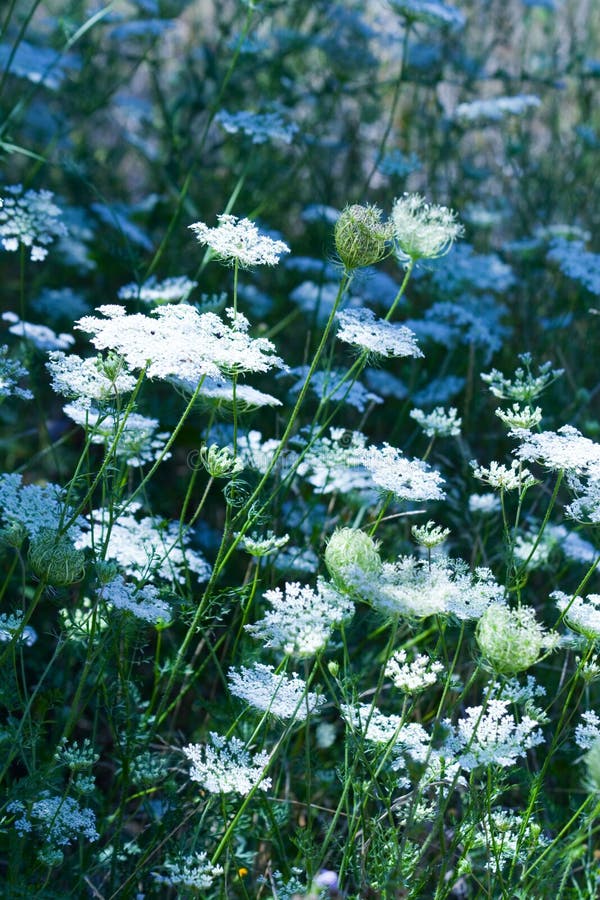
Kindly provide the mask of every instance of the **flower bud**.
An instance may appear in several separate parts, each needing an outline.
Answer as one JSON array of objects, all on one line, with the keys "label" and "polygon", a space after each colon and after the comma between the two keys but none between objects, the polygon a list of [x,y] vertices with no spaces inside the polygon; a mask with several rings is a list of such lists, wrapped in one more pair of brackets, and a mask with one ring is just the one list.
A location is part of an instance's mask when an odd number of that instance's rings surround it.
[{"label": "flower bud", "polygon": [[351,205],[345,208],[336,222],[334,236],[337,253],[347,270],[351,270],[372,265],[378,262],[386,255],[387,244],[391,237],[391,231],[389,226],[381,221],[382,211],[374,206]]},{"label": "flower bud", "polygon": [[377,547],[377,543],[369,536],[362,531],[350,528],[342,528],[335,531],[328,542],[325,552],[325,563],[336,586],[342,591],[355,592],[357,585],[357,576],[365,575],[378,576],[382,569],[382,562]]},{"label": "flower bud", "polygon": [[60,535],[52,529],[42,529],[36,537],[31,540],[28,557],[33,572],[41,579],[54,586],[65,586],[80,581],[83,577],[85,569],[85,555],[83,551],[75,548],[71,540],[65,535]]},{"label": "flower bud", "polygon": [[481,652],[496,672],[507,675],[513,675],[526,669],[535,664],[545,650],[554,647],[557,635],[547,633],[543,627],[537,620],[533,609],[526,607],[519,607],[515,609],[497,603],[489,606],[480,619],[477,627],[476,638]]}]

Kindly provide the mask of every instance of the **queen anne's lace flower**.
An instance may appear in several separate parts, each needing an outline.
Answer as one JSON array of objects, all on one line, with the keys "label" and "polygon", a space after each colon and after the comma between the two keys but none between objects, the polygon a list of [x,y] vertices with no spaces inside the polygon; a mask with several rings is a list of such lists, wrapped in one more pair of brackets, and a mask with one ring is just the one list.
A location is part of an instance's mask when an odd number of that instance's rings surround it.
[{"label": "queen anne's lace flower", "polygon": [[49,351],[64,350],[75,343],[73,336],[65,333],[57,334],[50,328],[42,324],[34,323],[23,321],[14,313],[9,311],[2,314],[2,320],[13,323],[9,328],[9,332],[16,336],[21,337],[30,341],[39,349],[43,351]]},{"label": "queen anne's lace flower", "polygon": [[420,409],[414,409],[410,412],[410,416],[414,419],[428,437],[441,437],[458,436],[460,433],[462,421],[456,408],[450,407],[447,411],[442,407],[438,406],[432,412],[427,413]]},{"label": "queen anne's lace flower", "polygon": [[102,599],[117,609],[124,610],[132,613],[135,617],[153,624],[159,623],[168,624],[171,620],[171,609],[167,603],[160,598],[158,589],[152,585],[147,585],[142,588],[138,588],[134,585],[126,582],[122,576],[116,576],[114,580],[102,586],[100,592]]},{"label": "queen anne's lace flower", "polygon": [[21,184],[2,188],[3,203],[0,207],[0,242],[5,250],[15,252],[20,245],[29,249],[31,261],[43,261],[48,253],[47,247],[58,237],[66,235],[67,231],[65,226],[58,218],[61,214],[61,210],[53,201],[53,194],[49,191],[43,190],[38,192],[30,189],[24,192]]},{"label": "queen anne's lace flower", "polygon": [[324,702],[324,698],[308,691],[306,683],[294,672],[291,679],[284,674],[276,674],[272,666],[255,663],[251,668],[242,666],[238,671],[230,669],[228,675],[229,687],[232,694],[245,701],[251,706],[283,719],[305,720],[308,714],[314,712]]},{"label": "queen anne's lace flower", "polygon": [[[113,523],[109,511],[100,509],[91,512],[91,527],[78,539],[77,546],[95,548],[103,545],[105,534],[109,533],[108,542],[105,549],[106,558],[115,560],[127,575],[149,581],[159,579],[171,582],[184,583],[186,569],[195,573],[200,582],[207,580],[210,575],[210,566],[199,553],[187,548],[188,537],[180,535],[179,522],[164,522],[158,517],[144,517],[138,521],[131,513],[122,515]],[[130,509],[136,510],[138,505],[132,504]]]},{"label": "queen anne's lace flower", "polygon": [[[39,485],[33,484],[23,484],[21,475],[16,473],[0,475],[0,510],[5,523],[22,528],[29,538],[35,538],[43,531],[47,530],[56,532],[60,528],[61,518],[68,520],[72,511],[64,508],[64,490],[56,484]],[[67,535],[73,537],[79,535],[83,520],[79,519],[77,524],[68,530]]]},{"label": "queen anne's lace flower", "polygon": [[265,646],[282,650],[287,654],[303,657],[313,655],[326,644],[334,627],[352,615],[354,611],[353,603],[325,582],[319,581],[316,591],[299,583],[286,583],[284,593],[278,588],[264,592],[266,597],[272,608],[266,612],[262,620],[253,625],[245,626],[246,630],[255,637],[265,641]]},{"label": "queen anne's lace flower", "polygon": [[505,491],[510,490],[516,490],[523,491],[536,484],[537,480],[532,476],[531,472],[518,461],[513,459],[510,468],[493,460],[488,467],[478,466],[476,462],[472,460],[473,473],[475,478],[497,489]]},{"label": "queen anne's lace flower", "polygon": [[[168,432],[157,433],[158,420],[135,413],[131,413],[126,420],[115,451],[117,457],[125,460],[127,464],[133,467],[140,467],[159,458],[163,452],[165,444],[169,436]],[[102,415],[96,410],[86,408],[85,403],[72,403],[64,406],[63,412],[88,432],[91,443],[111,446],[121,425],[120,421],[111,415]],[[170,458],[171,454],[167,453],[162,456],[163,461]]]},{"label": "queen anne's lace flower", "polygon": [[242,741],[235,737],[228,739],[211,731],[210,735],[211,745],[189,745],[182,750],[192,764],[190,779],[200,783],[204,789],[212,793],[238,793],[246,796],[257,786],[266,791],[271,786],[271,779],[262,775],[270,759],[268,752],[262,752],[252,757]]},{"label": "queen anne's lace flower", "polygon": [[580,632],[591,639],[598,639],[600,635],[600,594],[589,594],[585,598],[578,596],[570,596],[560,591],[555,591],[550,596],[556,601],[556,605],[563,615],[566,622],[574,631]]},{"label": "queen anne's lace flower", "polygon": [[515,455],[521,460],[534,461],[552,470],[561,470],[575,476],[590,475],[600,479],[600,444],[585,437],[574,427],[567,425],[562,427],[556,432],[549,431],[527,434],[519,448],[515,451]]},{"label": "queen anne's lace flower", "polygon": [[4,345],[0,347],[0,404],[3,400],[13,396],[23,399],[32,399],[33,395],[29,389],[18,387],[19,380],[28,375],[28,370],[16,360],[13,360],[8,357],[9,350],[8,346]]},{"label": "queen anne's lace flower", "polygon": [[147,368],[148,377],[163,379],[190,379],[195,385],[204,374],[222,381],[222,373],[266,372],[275,367],[284,367],[282,361],[273,354],[275,347],[265,338],[252,339],[248,334],[249,324],[243,314],[227,310],[232,325],[226,324],[212,312],[200,313],[193,307],[185,304],[171,305],[154,308],[149,316],[138,314],[127,315],[122,306],[102,306],[97,309],[105,318],[87,316],[78,321],[76,328],[93,334],[92,343],[99,349],[110,349],[121,355],[133,371]]},{"label": "queen anne's lace flower", "polygon": [[283,242],[261,234],[255,224],[246,218],[240,220],[229,214],[218,215],[219,227],[210,229],[205,223],[198,222],[189,226],[201,244],[208,245],[219,259],[230,262],[237,261],[241,266],[268,265],[277,265],[282,254],[290,252],[290,248]]},{"label": "queen anne's lace flower", "polygon": [[452,736],[446,742],[447,746],[451,746],[458,757],[462,768],[469,771],[482,766],[497,765],[503,767],[514,766],[518,758],[525,755],[527,750],[542,743],[544,739],[541,731],[535,730],[538,721],[527,715],[522,716],[518,722],[508,708],[511,701],[507,700],[491,699],[484,710],[481,706],[468,708],[460,721],[453,727],[448,719],[443,723],[451,730]]},{"label": "queen anne's lace flower", "polygon": [[196,891],[209,889],[216,878],[223,874],[224,869],[220,866],[213,866],[208,859],[206,852],[202,851],[194,854],[181,861],[168,861],[163,864],[167,874],[152,873],[157,883],[174,887],[181,886]]},{"label": "queen anne's lace flower", "polygon": [[131,392],[136,387],[136,378],[131,375],[123,359],[113,354],[108,354],[106,360],[100,356],[83,359],[75,354],[66,355],[60,351],[49,353],[49,361],[46,365],[51,375],[52,386],[55,391],[67,397],[77,399],[78,407],[90,409],[92,402],[101,403],[114,400]]},{"label": "queen anne's lace flower", "polygon": [[439,674],[443,671],[444,667],[442,663],[433,660],[426,655],[420,654],[410,661],[406,650],[400,649],[394,653],[388,661],[385,670],[385,675],[391,679],[395,687],[407,694],[416,693],[421,691],[435,683]]},{"label": "queen anne's lace flower", "polygon": [[356,455],[356,461],[368,469],[376,485],[394,494],[398,499],[413,501],[440,500],[445,496],[441,486],[443,479],[438,472],[429,468],[423,461],[405,459],[399,450],[385,443],[381,448],[372,446]]},{"label": "queen anne's lace flower", "polygon": [[399,257],[406,260],[435,259],[448,253],[454,243],[463,233],[463,227],[456,220],[456,214],[446,207],[428,204],[419,194],[406,194],[394,202],[391,219],[394,227],[394,235]]},{"label": "queen anne's lace flower", "polygon": [[293,122],[287,120],[277,112],[267,112],[259,113],[246,110],[232,113],[222,109],[215,117],[215,121],[227,132],[231,134],[242,133],[252,138],[252,144],[263,144],[270,140],[274,141],[279,140],[286,144],[290,144],[298,130],[298,126]]},{"label": "queen anne's lace flower", "polygon": [[340,312],[337,316],[339,326],[337,334],[338,339],[344,342],[373,354],[389,357],[422,357],[423,354],[418,347],[414,333],[404,326],[377,318],[373,312],[366,308]]},{"label": "queen anne's lace flower", "polygon": [[119,299],[134,300],[148,304],[161,304],[182,302],[186,301],[192,290],[197,286],[197,282],[191,280],[184,276],[167,278],[159,282],[154,275],[141,284],[131,283],[120,288],[118,292]]}]

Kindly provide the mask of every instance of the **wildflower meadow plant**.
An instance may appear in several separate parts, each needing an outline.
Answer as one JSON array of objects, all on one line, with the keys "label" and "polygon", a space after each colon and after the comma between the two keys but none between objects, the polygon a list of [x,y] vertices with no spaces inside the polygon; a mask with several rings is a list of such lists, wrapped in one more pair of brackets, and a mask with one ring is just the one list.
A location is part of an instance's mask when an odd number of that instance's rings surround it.
[{"label": "wildflower meadow plant", "polygon": [[145,1],[101,4],[6,2],[0,12],[0,421],[0,895],[12,898],[359,900],[593,900],[600,892],[600,426],[596,356],[599,268],[597,181],[600,114],[592,98],[600,70],[600,12],[592,2],[381,0],[371,3]]}]

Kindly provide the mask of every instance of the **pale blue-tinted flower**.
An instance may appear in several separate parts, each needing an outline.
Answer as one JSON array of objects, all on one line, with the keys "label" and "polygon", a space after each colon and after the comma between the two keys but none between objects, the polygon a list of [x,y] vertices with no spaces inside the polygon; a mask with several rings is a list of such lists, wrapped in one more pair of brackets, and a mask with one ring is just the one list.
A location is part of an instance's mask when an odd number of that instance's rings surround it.
[{"label": "pale blue-tinted flower", "polygon": [[28,375],[28,370],[16,360],[10,359],[8,355],[9,350],[8,346],[4,345],[0,347],[0,403],[4,400],[12,396],[18,397],[21,399],[32,399],[33,395],[29,389],[19,387],[18,382]]},{"label": "pale blue-tinted flower", "polygon": [[215,121],[227,132],[233,134],[242,133],[251,138],[253,144],[261,144],[270,141],[280,141],[286,144],[290,144],[298,130],[298,126],[283,115],[279,111],[263,112],[255,112],[247,110],[231,113],[222,109],[215,117]]},{"label": "pale blue-tinted flower", "polygon": [[459,104],[455,111],[455,119],[463,123],[471,123],[482,124],[499,122],[510,116],[521,116],[533,109],[537,109],[541,104],[539,97],[532,95],[516,95],[511,97],[506,96],[472,101]]},{"label": "pale blue-tinted flower", "polygon": [[445,27],[453,29],[459,29],[465,26],[466,20],[464,15],[459,9],[439,0],[390,0],[391,5],[394,10],[411,22],[422,22],[437,27]]},{"label": "pale blue-tinted flower", "polygon": [[193,289],[197,286],[197,282],[191,280],[184,276],[173,277],[158,281],[154,275],[141,284],[131,283],[120,288],[118,294],[118,299],[135,300],[148,304],[157,304],[183,302],[187,300]]},{"label": "pale blue-tinted flower", "polygon": [[14,252],[21,246],[28,248],[31,260],[36,261],[44,260],[48,252],[48,247],[56,239],[66,234],[65,225],[60,220],[61,210],[53,201],[53,194],[48,190],[36,191],[30,189],[25,192],[20,184],[0,189],[3,199],[0,209],[0,243],[5,250]]},{"label": "pale blue-tinted flower", "polygon": [[600,297],[600,255],[586,250],[584,245],[581,241],[558,238],[552,242],[547,257],[549,261],[556,263],[563,274],[584,287],[592,294]]}]

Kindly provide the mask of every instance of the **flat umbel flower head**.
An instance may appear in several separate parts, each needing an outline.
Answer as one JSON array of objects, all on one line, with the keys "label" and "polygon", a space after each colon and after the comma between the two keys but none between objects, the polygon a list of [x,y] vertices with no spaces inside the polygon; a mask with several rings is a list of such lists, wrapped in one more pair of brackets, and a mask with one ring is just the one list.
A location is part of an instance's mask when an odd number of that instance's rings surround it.
[{"label": "flat umbel flower head", "polygon": [[268,752],[262,752],[252,757],[242,741],[235,737],[228,739],[211,731],[210,735],[211,745],[189,745],[182,750],[192,764],[190,775],[191,780],[198,782],[211,793],[236,793],[247,796],[257,785],[262,790],[268,790],[272,779],[263,777],[263,773],[270,760]]},{"label": "flat umbel flower head", "polygon": [[5,250],[15,252],[20,245],[29,249],[31,261],[43,261],[48,253],[47,247],[57,238],[67,234],[67,229],[59,219],[62,210],[53,202],[53,194],[48,190],[36,191],[30,189],[24,192],[20,184],[1,189],[5,199],[0,207],[0,243]]},{"label": "flat umbel flower head", "polygon": [[277,265],[282,254],[290,252],[290,248],[283,242],[261,234],[255,224],[246,218],[240,220],[228,213],[217,216],[219,223],[218,228],[210,228],[200,221],[189,226],[201,244],[209,246],[220,260],[231,263],[237,262],[244,267],[251,267],[257,265]]},{"label": "flat umbel flower head", "polygon": [[372,446],[356,454],[356,461],[369,470],[375,483],[383,489],[391,492],[399,499],[413,501],[438,500],[445,496],[441,486],[443,479],[437,471],[429,469],[423,461],[406,459],[399,450],[385,443],[381,448]]},{"label": "flat umbel flower head", "polygon": [[256,663],[251,668],[242,666],[239,670],[230,669],[228,675],[230,692],[256,709],[265,711],[282,719],[293,719],[303,721],[323,703],[324,699],[316,694],[308,691],[306,683],[294,672],[291,678],[283,674],[276,674],[272,666]]},{"label": "flat umbel flower head", "polygon": [[394,229],[394,237],[399,258],[405,260],[433,259],[443,256],[449,252],[455,240],[463,235],[463,227],[456,219],[456,213],[445,207],[427,203],[423,197],[418,194],[405,194],[394,202],[391,219]]},{"label": "flat umbel flower head", "polygon": [[378,319],[372,311],[366,308],[349,310],[338,313],[337,318],[339,326],[337,334],[337,338],[341,341],[377,357],[422,357],[423,353],[418,347],[414,333],[405,326]]}]

